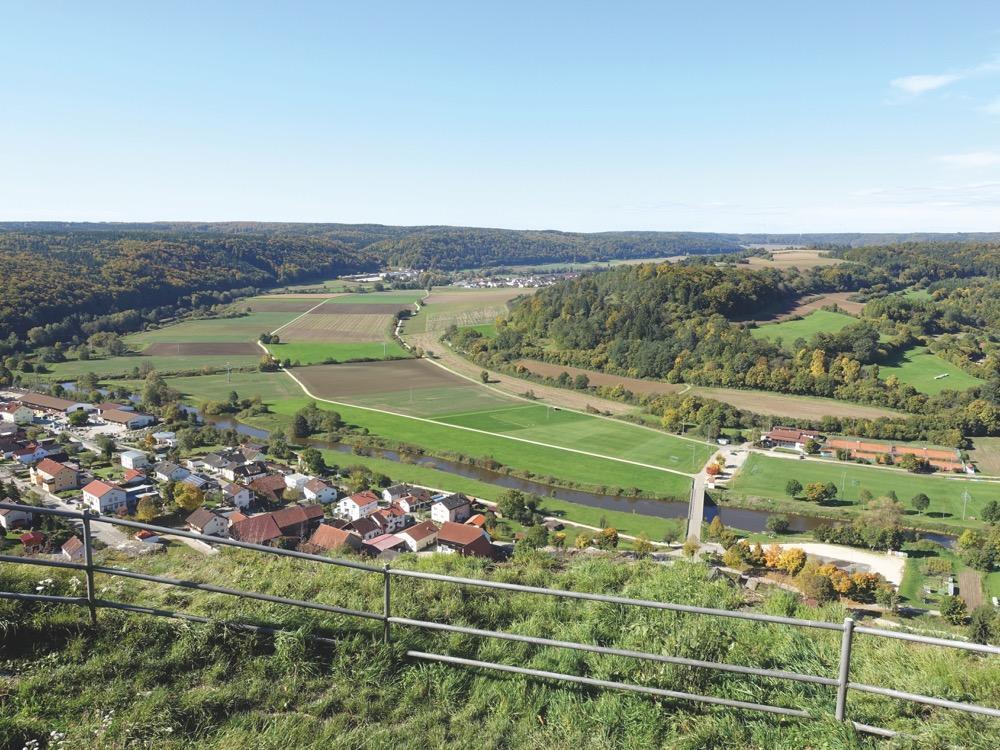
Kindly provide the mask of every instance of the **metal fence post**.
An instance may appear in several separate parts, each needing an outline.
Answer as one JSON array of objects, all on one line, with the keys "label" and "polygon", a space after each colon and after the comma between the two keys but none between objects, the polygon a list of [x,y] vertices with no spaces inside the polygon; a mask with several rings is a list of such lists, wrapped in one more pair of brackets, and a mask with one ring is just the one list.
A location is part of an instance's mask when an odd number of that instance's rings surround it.
[{"label": "metal fence post", "polygon": [[846,616],[843,627],[838,678],[838,689],[836,702],[835,717],[838,721],[844,721],[846,713],[846,703],[848,688],[854,624],[854,620]]},{"label": "metal fence post", "polygon": [[96,625],[97,618],[95,601],[96,597],[94,581],[93,560],[93,555],[91,535],[90,513],[89,509],[84,509],[82,522],[83,530],[84,553],[86,569],[86,583],[88,606],[90,613],[91,624]]},{"label": "metal fence post", "polygon": [[385,563],[383,569],[384,586],[383,609],[383,635],[384,643],[389,644],[391,640],[390,625],[389,619],[391,615],[391,577],[389,572],[390,568],[389,564]]}]

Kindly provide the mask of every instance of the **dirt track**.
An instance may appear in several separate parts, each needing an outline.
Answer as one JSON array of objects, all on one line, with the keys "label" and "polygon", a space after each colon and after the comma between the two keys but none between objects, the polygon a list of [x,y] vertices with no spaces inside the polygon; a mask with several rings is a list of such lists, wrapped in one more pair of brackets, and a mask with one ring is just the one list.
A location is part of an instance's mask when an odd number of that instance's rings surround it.
[{"label": "dirt track", "polygon": [[159,342],[149,345],[140,353],[144,356],[195,356],[218,355],[222,356],[245,355],[257,355],[262,352],[255,343],[232,342],[169,343]]}]

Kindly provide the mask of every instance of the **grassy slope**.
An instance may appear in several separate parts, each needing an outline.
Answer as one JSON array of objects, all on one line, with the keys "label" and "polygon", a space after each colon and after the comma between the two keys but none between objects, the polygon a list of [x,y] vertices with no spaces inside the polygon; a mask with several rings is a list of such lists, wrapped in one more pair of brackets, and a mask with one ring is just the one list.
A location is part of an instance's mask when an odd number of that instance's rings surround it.
[{"label": "grassy slope", "polygon": [[[104,597],[231,619],[247,619],[301,631],[291,635],[253,637],[216,628],[101,610],[97,629],[88,626],[83,608],[0,602],[0,618],[7,626],[0,653],[8,666],[0,677],[0,738],[11,749],[56,730],[66,733],[67,747],[248,748],[417,748],[440,747],[553,748],[882,748],[883,741],[862,737],[829,719],[807,722],[614,692],[573,688],[564,684],[407,660],[402,653],[414,649],[803,708],[823,717],[833,713],[833,689],[461,636],[451,636],[395,626],[392,646],[381,644],[379,623],[118,579],[98,580]],[[835,676],[840,636],[736,621],[449,586],[437,582],[395,579],[392,606],[398,615],[633,649]],[[429,571],[725,608],[738,606],[739,593],[723,581],[711,581],[701,565],[681,563],[671,567],[590,559],[561,568],[552,559],[533,555],[489,572],[480,561],[437,556],[395,562]],[[143,561],[111,561],[150,572],[371,610],[380,609],[382,578],[339,568],[226,552],[207,561],[186,548]],[[866,636],[855,640],[852,680],[991,705],[1000,704],[1000,683],[995,662],[901,642],[875,640]],[[848,707],[850,718],[913,733],[913,747],[950,746],[989,749],[1000,743],[997,722],[986,718],[958,720],[948,711],[927,708],[915,713],[898,701],[851,694]],[[838,606],[814,611],[795,605],[786,594],[775,594],[762,609],[771,613],[838,620],[845,614]],[[33,591],[40,572],[5,566],[0,572],[0,589]],[[69,593],[68,575],[45,572],[51,593]],[[336,648],[319,646],[302,637],[308,631],[339,639]]]},{"label": "grassy slope", "polygon": [[[933,395],[945,390],[963,391],[971,387],[984,384],[982,380],[971,375],[927,350],[923,346],[910,349],[897,360],[879,365],[879,371],[882,379],[893,375],[903,382],[911,385],[919,391]],[[935,379],[935,375],[948,374],[945,378]]]},{"label": "grassy slope", "polygon": [[[832,482],[839,488],[839,499],[857,503],[861,490],[868,489],[876,498],[894,489],[900,501],[908,510],[910,498],[923,491],[932,500],[927,514],[907,516],[908,522],[918,524],[923,520],[950,525],[979,525],[975,522],[962,522],[963,491],[969,492],[968,517],[976,517],[987,501],[1000,497],[1000,484],[936,476],[916,475],[904,472],[862,467],[855,464],[812,461],[800,461],[756,455],[750,456],[738,475],[730,484],[730,493],[786,500],[793,508],[807,513],[814,508],[813,504],[789,499],[784,490],[785,485],[789,479],[796,479],[804,485],[813,482]],[[844,510],[858,510],[859,505]]]},{"label": "grassy slope", "polygon": [[762,325],[752,330],[753,336],[757,338],[766,338],[772,341],[780,337],[786,347],[790,347],[794,341],[800,338],[808,340],[818,332],[834,333],[857,320],[853,317],[840,313],[823,310],[816,311],[800,319]]},{"label": "grassy slope", "polygon": [[343,362],[363,360],[380,360],[384,358],[407,357],[412,356],[387,334],[385,342],[352,342],[324,343],[316,342],[282,343],[275,345],[268,345],[268,349],[274,357],[282,360],[287,359],[304,365],[324,363],[328,361]]}]

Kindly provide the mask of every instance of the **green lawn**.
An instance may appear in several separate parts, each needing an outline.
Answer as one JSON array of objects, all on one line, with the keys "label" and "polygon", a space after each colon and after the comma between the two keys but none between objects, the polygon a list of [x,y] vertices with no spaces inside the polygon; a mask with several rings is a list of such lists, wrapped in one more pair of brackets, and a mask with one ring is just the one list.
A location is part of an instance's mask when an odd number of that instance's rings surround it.
[{"label": "green lawn", "polygon": [[500,393],[470,383],[439,387],[417,388],[367,394],[363,396],[352,396],[346,400],[355,405],[387,410],[412,416],[435,418],[460,413],[528,406],[533,405],[517,401]]},{"label": "green lawn", "polygon": [[716,449],[708,444],[682,439],[660,431],[571,411],[557,409],[539,404],[521,403],[514,407],[441,417],[439,420],[452,424],[595,452],[692,473],[699,470]]},{"label": "green lawn", "polygon": [[131,334],[124,339],[129,346],[138,350],[151,343],[239,342],[255,342],[261,333],[269,332],[296,318],[301,312],[271,312],[253,312],[240,317],[191,320],[157,329]]},{"label": "green lawn", "polygon": [[[977,521],[962,522],[963,493],[969,493],[967,518],[976,518],[987,501],[1000,498],[1000,484],[974,480],[932,475],[916,475],[898,471],[863,467],[856,464],[784,459],[753,454],[747,460],[739,474],[729,485],[731,494],[771,498],[787,501],[794,508],[806,513],[815,506],[804,501],[790,500],[784,490],[787,481],[794,478],[804,485],[814,482],[832,482],[839,488],[838,499],[858,504],[860,491],[867,489],[876,497],[895,491],[901,503],[911,512],[910,499],[918,493],[924,493],[932,500],[927,513],[907,515],[906,522],[917,525],[924,521],[959,526],[973,526],[982,525]],[[845,510],[856,511],[861,506],[855,505]]]},{"label": "green lawn", "polygon": [[816,334],[820,332],[835,333],[851,323],[856,323],[857,319],[842,313],[823,310],[817,310],[803,318],[775,323],[765,324],[751,330],[752,335],[759,339],[765,338],[774,341],[780,337],[785,348],[790,348],[795,340],[802,338],[808,341]]},{"label": "green lawn", "polygon": [[[235,390],[242,398],[250,398],[258,394],[265,403],[272,404],[284,399],[302,398],[302,392],[296,383],[282,373],[235,372],[227,379],[226,374],[168,378],[168,384],[179,391],[185,399],[194,404],[207,400],[219,401],[228,399],[229,393]],[[140,388],[142,383],[136,383],[135,387]]]},{"label": "green lawn", "polygon": [[261,356],[234,355],[146,356],[130,355],[129,356],[82,360],[70,360],[60,363],[46,364],[52,372],[44,377],[51,381],[73,381],[83,374],[92,372],[100,376],[126,375],[144,364],[152,367],[161,373],[197,371],[206,368],[217,370],[225,367],[227,362],[234,368],[246,368],[255,367],[259,362]]},{"label": "green lawn", "polygon": [[[945,390],[963,391],[974,386],[983,385],[984,381],[971,375],[927,350],[927,347],[919,346],[909,350],[893,361],[879,364],[880,375],[884,378],[894,376],[904,383],[910,384],[919,391],[933,395]],[[945,373],[946,377],[936,378]]]},{"label": "green lawn", "polygon": [[496,338],[497,334],[497,327],[495,323],[486,323],[488,324],[473,325],[467,327],[480,333],[484,338],[491,339]]},{"label": "green lawn", "polygon": [[412,356],[398,342],[387,335],[386,342],[321,343],[317,342],[283,343],[267,345],[273,356],[281,360],[288,359],[293,362],[298,362],[303,365],[324,363],[329,361],[340,362],[405,357]]}]

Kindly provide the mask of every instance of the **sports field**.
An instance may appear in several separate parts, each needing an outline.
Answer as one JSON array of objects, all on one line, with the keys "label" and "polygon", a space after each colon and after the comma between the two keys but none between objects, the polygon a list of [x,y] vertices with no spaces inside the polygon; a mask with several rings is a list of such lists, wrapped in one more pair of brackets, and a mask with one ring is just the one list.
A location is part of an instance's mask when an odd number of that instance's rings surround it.
[{"label": "sports field", "polygon": [[[876,497],[883,496],[892,490],[906,509],[912,511],[909,500],[918,493],[925,493],[932,501],[926,514],[907,516],[912,524],[922,518],[940,523],[961,525],[965,492],[968,493],[967,518],[977,517],[985,503],[992,499],[1000,498],[1000,483],[954,478],[950,475],[914,475],[902,471],[863,467],[855,464],[781,458],[751,454],[740,472],[729,484],[729,490],[734,494],[789,500],[784,487],[791,478],[804,485],[814,482],[833,482],[838,488],[838,499],[858,504],[861,491],[867,489]],[[795,501],[804,513],[813,505],[804,501]]]},{"label": "sports field", "polygon": [[513,398],[451,373],[424,360],[403,361],[303,368],[293,372],[312,394],[319,398],[432,419],[439,423],[601,454],[689,473],[697,472],[712,453],[713,446],[626,423]]},{"label": "sports field", "polygon": [[945,390],[962,391],[974,386],[983,385],[984,381],[971,375],[920,346],[909,350],[890,362],[879,364],[880,376],[884,378],[894,375],[901,381],[911,385],[922,393],[933,395]]},{"label": "sports field", "polygon": [[808,341],[816,334],[820,332],[835,333],[851,323],[857,322],[855,318],[845,314],[820,309],[810,313],[803,318],[762,325],[750,331],[755,338],[775,341],[780,338],[785,348],[790,348],[799,337]]},{"label": "sports field", "polygon": [[507,303],[516,297],[533,293],[535,289],[507,288],[481,289],[466,289],[444,288],[429,295],[419,313],[404,323],[404,330],[406,334],[443,331],[450,325],[454,324],[460,327],[469,327],[493,324],[497,317],[505,317],[508,311]]}]

